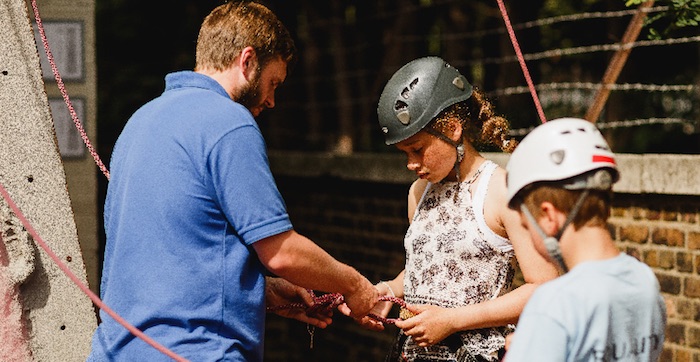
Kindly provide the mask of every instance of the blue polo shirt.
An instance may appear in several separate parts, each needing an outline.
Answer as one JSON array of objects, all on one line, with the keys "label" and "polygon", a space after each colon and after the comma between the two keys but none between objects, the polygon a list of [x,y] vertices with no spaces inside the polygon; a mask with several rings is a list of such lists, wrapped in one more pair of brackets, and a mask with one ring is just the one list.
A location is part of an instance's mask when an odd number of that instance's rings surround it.
[{"label": "blue polo shirt", "polygon": [[[232,101],[223,88],[212,78],[189,71],[167,74],[165,92],[141,108],[131,117],[115,145],[110,165],[111,173],[104,213],[107,238],[100,294],[105,303],[132,324],[179,355],[194,361],[262,361],[265,316],[264,293],[264,269],[251,246],[258,240],[290,230],[292,226],[270,170],[264,141],[258,126],[246,108]],[[132,335],[104,312],[99,312],[102,321],[94,335],[89,361],[168,361],[167,357]]]}]

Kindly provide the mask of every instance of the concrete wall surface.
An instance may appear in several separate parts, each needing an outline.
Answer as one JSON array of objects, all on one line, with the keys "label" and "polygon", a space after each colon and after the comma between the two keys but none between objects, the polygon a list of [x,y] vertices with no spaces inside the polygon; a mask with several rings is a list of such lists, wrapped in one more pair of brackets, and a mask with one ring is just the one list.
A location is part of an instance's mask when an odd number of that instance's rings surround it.
[{"label": "concrete wall surface", "polygon": [[[405,168],[406,158],[400,153],[380,154],[355,154],[347,156],[319,153],[288,152],[270,151],[269,155],[271,167],[277,175],[301,177],[313,177],[326,176],[349,180],[375,181],[386,183],[409,184],[415,180],[415,174]],[[614,187],[615,192],[623,193],[685,195],[700,195],[700,155],[654,154],[617,154],[616,159],[622,177]],[[485,157],[504,167],[508,163],[509,155],[504,153],[483,153]]]},{"label": "concrete wall surface", "polygon": [[[39,64],[39,59],[26,3],[21,0],[0,0],[0,34],[4,34],[0,46],[0,125],[0,181],[35,230],[59,257],[83,282],[87,282],[85,270],[67,188],[65,175]],[[0,279],[10,286],[1,292],[6,296],[0,303],[9,301],[10,315],[27,333],[15,337],[14,343],[0,342],[0,351],[4,350],[3,361],[84,361],[89,352],[91,336],[96,326],[96,317],[90,301],[27,234],[3,200],[0,206],[0,222],[3,226],[0,247]],[[13,348],[26,348],[30,348],[29,356],[13,352]]]},{"label": "concrete wall surface", "polygon": [[[66,88],[74,107],[79,111],[78,116],[93,146],[97,149],[97,66],[95,56],[95,0],[42,0],[37,2],[42,20],[45,24],[47,37]],[[71,152],[66,155],[66,150],[61,151],[67,184],[81,248],[83,254],[89,285],[93,292],[98,293],[101,252],[99,241],[99,232],[97,177],[103,177],[85,146],[69,116],[67,109],[46,59],[43,46],[39,40],[38,45],[39,56],[43,59],[42,66],[46,93],[52,104],[54,123],[59,122],[64,135],[64,141],[68,140]],[[33,21],[32,7],[27,3],[30,10],[30,17]],[[82,31],[70,32],[77,29]]]}]

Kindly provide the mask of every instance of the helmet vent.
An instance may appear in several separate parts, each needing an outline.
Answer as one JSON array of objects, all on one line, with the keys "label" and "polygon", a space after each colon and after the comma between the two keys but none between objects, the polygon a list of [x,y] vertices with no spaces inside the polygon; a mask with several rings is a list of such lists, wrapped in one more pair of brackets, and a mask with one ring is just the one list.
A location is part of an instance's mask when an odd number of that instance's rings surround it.
[{"label": "helmet vent", "polygon": [[408,105],[407,103],[400,100],[396,100],[394,108],[397,117],[402,124],[407,125],[410,121],[410,114],[408,109]]},{"label": "helmet vent", "polygon": [[402,124],[407,125],[409,124],[410,120],[410,114],[408,110],[404,110],[397,113],[397,117]]},{"label": "helmet vent", "polygon": [[410,83],[408,87],[405,87],[401,93],[401,96],[405,99],[409,99],[410,95],[410,91],[414,89],[417,84],[418,84],[419,80],[418,78],[414,78]]},{"label": "helmet vent", "polygon": [[408,104],[407,103],[400,100],[397,100],[395,104],[394,110],[396,111],[400,111],[405,109],[408,108]]},{"label": "helmet vent", "polygon": [[464,82],[462,78],[460,77],[456,77],[452,82],[452,84],[456,86],[458,89],[463,91],[465,88]]},{"label": "helmet vent", "polygon": [[555,151],[550,154],[550,158],[556,165],[560,165],[563,161],[565,157],[565,151],[563,150],[559,150]]}]

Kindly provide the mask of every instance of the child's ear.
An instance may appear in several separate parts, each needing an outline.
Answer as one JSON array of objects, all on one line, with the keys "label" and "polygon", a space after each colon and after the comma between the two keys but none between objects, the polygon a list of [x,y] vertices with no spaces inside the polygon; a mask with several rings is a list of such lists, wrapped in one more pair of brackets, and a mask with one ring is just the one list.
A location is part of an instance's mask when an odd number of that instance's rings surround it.
[{"label": "child's ear", "polygon": [[452,133],[450,138],[456,142],[458,142],[461,140],[463,131],[462,123],[456,118],[452,118],[451,120],[452,126],[451,124],[452,132]]},{"label": "child's ear", "polygon": [[545,233],[549,236],[555,235],[559,230],[563,223],[562,218],[563,215],[565,220],[565,215],[559,210],[550,202],[545,201],[541,203],[540,207],[541,215],[540,220],[540,225]]}]

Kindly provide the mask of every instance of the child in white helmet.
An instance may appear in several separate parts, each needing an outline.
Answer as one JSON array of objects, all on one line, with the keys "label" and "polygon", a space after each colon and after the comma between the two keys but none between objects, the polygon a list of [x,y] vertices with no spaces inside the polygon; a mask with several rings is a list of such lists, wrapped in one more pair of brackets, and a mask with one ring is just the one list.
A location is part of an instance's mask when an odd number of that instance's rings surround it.
[{"label": "child in white helmet", "polygon": [[506,361],[657,361],[662,350],[666,319],[665,306],[656,277],[648,266],[625,254],[618,251],[607,228],[613,185],[619,178],[614,156],[601,134],[593,124],[582,119],[564,118],[547,122],[533,130],[516,148],[507,165],[508,202],[510,207],[520,212],[523,224],[528,228],[538,253],[557,262],[566,274],[539,287],[528,302],[521,316],[506,355]]},{"label": "child in white helmet", "polygon": [[[505,341],[527,300],[537,285],[557,276],[556,268],[534,250],[526,230],[521,225],[518,213],[508,208],[506,202],[505,170],[483,157],[476,149],[478,144],[494,145],[509,152],[516,144],[507,140],[508,121],[494,114],[493,107],[479,91],[473,88],[459,71],[438,57],[425,57],[407,63],[394,74],[385,87],[378,104],[378,119],[387,145],[394,145],[407,156],[407,167],[419,177],[411,186],[408,197],[408,210],[411,223],[404,240],[406,255],[405,269],[393,279],[376,285],[380,294],[403,298],[415,316],[403,312],[404,320],[396,322],[396,326],[402,329],[386,361],[498,361],[504,350]],[[516,258],[526,282],[516,288],[511,287]],[[384,316],[388,313],[387,306],[375,313]]]}]

